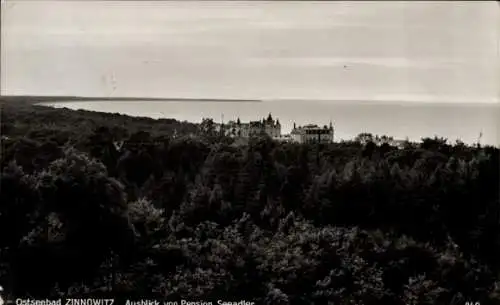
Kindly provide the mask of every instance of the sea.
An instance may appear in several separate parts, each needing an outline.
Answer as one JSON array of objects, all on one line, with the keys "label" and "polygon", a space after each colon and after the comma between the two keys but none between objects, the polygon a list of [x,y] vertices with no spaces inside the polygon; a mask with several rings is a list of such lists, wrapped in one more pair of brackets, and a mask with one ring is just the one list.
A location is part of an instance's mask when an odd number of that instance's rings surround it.
[{"label": "sea", "polygon": [[126,101],[46,103],[51,106],[115,113],[156,118],[174,118],[181,121],[200,122],[204,118],[212,118],[216,122],[225,122],[239,119],[244,122],[266,118],[270,114],[282,124],[282,133],[289,133],[294,125],[316,124],[322,126],[332,122],[335,129],[335,140],[350,140],[360,133],[367,132],[377,135],[387,135],[399,139],[408,139],[412,141],[420,141],[422,137],[446,137],[452,144],[458,139],[469,144],[479,143],[499,146],[500,140],[500,105],[476,104],[437,104],[407,103],[390,103],[350,101],[342,102],[303,100],[275,100],[258,102],[192,102],[180,101],[158,102],[136,102]]}]

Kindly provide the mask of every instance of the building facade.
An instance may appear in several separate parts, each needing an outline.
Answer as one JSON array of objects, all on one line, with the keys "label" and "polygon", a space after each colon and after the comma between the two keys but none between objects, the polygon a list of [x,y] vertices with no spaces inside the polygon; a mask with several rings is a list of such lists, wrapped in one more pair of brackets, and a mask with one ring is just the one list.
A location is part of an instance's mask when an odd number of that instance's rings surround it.
[{"label": "building facade", "polygon": [[355,137],[355,141],[360,143],[365,146],[368,142],[372,142],[378,146],[385,144],[395,147],[402,150],[409,141],[408,139],[402,140],[394,139],[393,137],[384,135],[380,136],[376,135],[375,136],[369,133],[360,133],[359,135]]},{"label": "building facade", "polygon": [[239,118],[235,121],[230,121],[226,124],[219,124],[217,129],[219,130],[223,129],[224,135],[232,137],[239,137],[246,138],[264,133],[268,135],[273,138],[281,138],[281,125],[279,121],[274,119],[270,113],[267,119],[263,119],[258,121],[251,121],[247,123],[242,123]]},{"label": "building facade", "polygon": [[321,127],[317,125],[313,124],[302,126],[297,127],[294,123],[294,129],[291,132],[291,137],[294,142],[303,143],[332,143],[334,139],[334,130],[331,122],[330,125]]}]

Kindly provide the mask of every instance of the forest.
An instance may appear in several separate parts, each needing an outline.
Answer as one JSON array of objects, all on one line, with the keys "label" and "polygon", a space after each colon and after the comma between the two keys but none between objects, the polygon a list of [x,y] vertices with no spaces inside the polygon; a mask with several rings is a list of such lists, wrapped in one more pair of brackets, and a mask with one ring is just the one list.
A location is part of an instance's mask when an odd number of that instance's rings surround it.
[{"label": "forest", "polygon": [[4,101],[1,105],[0,284],[10,296],[35,298],[80,297],[145,298],[236,301],[245,300],[268,305],[323,304],[348,305],[455,305],[473,302],[500,304],[500,255],[499,148],[450,142],[441,138],[424,138],[418,143],[407,142],[404,149],[355,140],[318,145],[275,142],[264,135],[251,138],[247,144],[238,144],[194,123],[46,107],[29,103]]}]

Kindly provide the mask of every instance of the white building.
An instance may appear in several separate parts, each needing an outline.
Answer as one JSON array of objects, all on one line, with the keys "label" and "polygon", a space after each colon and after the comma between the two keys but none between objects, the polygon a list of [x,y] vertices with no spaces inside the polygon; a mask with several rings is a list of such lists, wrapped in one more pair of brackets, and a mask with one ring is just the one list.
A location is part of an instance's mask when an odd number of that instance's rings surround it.
[{"label": "white building", "polygon": [[389,144],[387,145],[393,146],[399,149],[403,149],[408,142],[408,139],[404,140],[399,140],[392,138],[394,137],[384,135],[380,136],[377,135],[373,136],[372,134],[368,133],[362,133],[357,136],[356,135],[355,141],[356,141],[364,145],[365,145],[369,142],[372,142],[378,146],[380,146],[384,144]]},{"label": "white building", "polygon": [[334,139],[334,130],[331,122],[330,126],[326,126],[321,127],[317,125],[313,124],[306,125],[301,127],[297,127],[294,123],[294,127],[291,133],[291,137],[294,142],[303,143],[332,143]]},{"label": "white building", "polygon": [[289,134],[283,134],[285,135],[281,135],[280,137],[274,139],[280,142],[293,142],[293,139],[291,135]]},{"label": "white building", "polygon": [[399,149],[404,149],[404,148],[408,142],[408,140],[391,140],[388,144],[392,146],[394,146]]}]

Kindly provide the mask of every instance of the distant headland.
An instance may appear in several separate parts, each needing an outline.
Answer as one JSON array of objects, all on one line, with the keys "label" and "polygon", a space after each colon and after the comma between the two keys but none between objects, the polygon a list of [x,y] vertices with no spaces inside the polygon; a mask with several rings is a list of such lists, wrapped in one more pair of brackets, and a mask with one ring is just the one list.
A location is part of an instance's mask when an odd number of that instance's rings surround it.
[{"label": "distant headland", "polygon": [[162,98],[140,97],[95,97],[73,96],[45,96],[11,95],[0,95],[0,101],[9,102],[22,102],[31,104],[53,102],[99,102],[103,101],[108,102],[137,102],[141,101],[150,102],[175,102],[179,101],[186,102],[229,102],[236,103],[234,102],[257,103],[262,102],[262,100],[242,99],[227,99],[205,98]]}]

